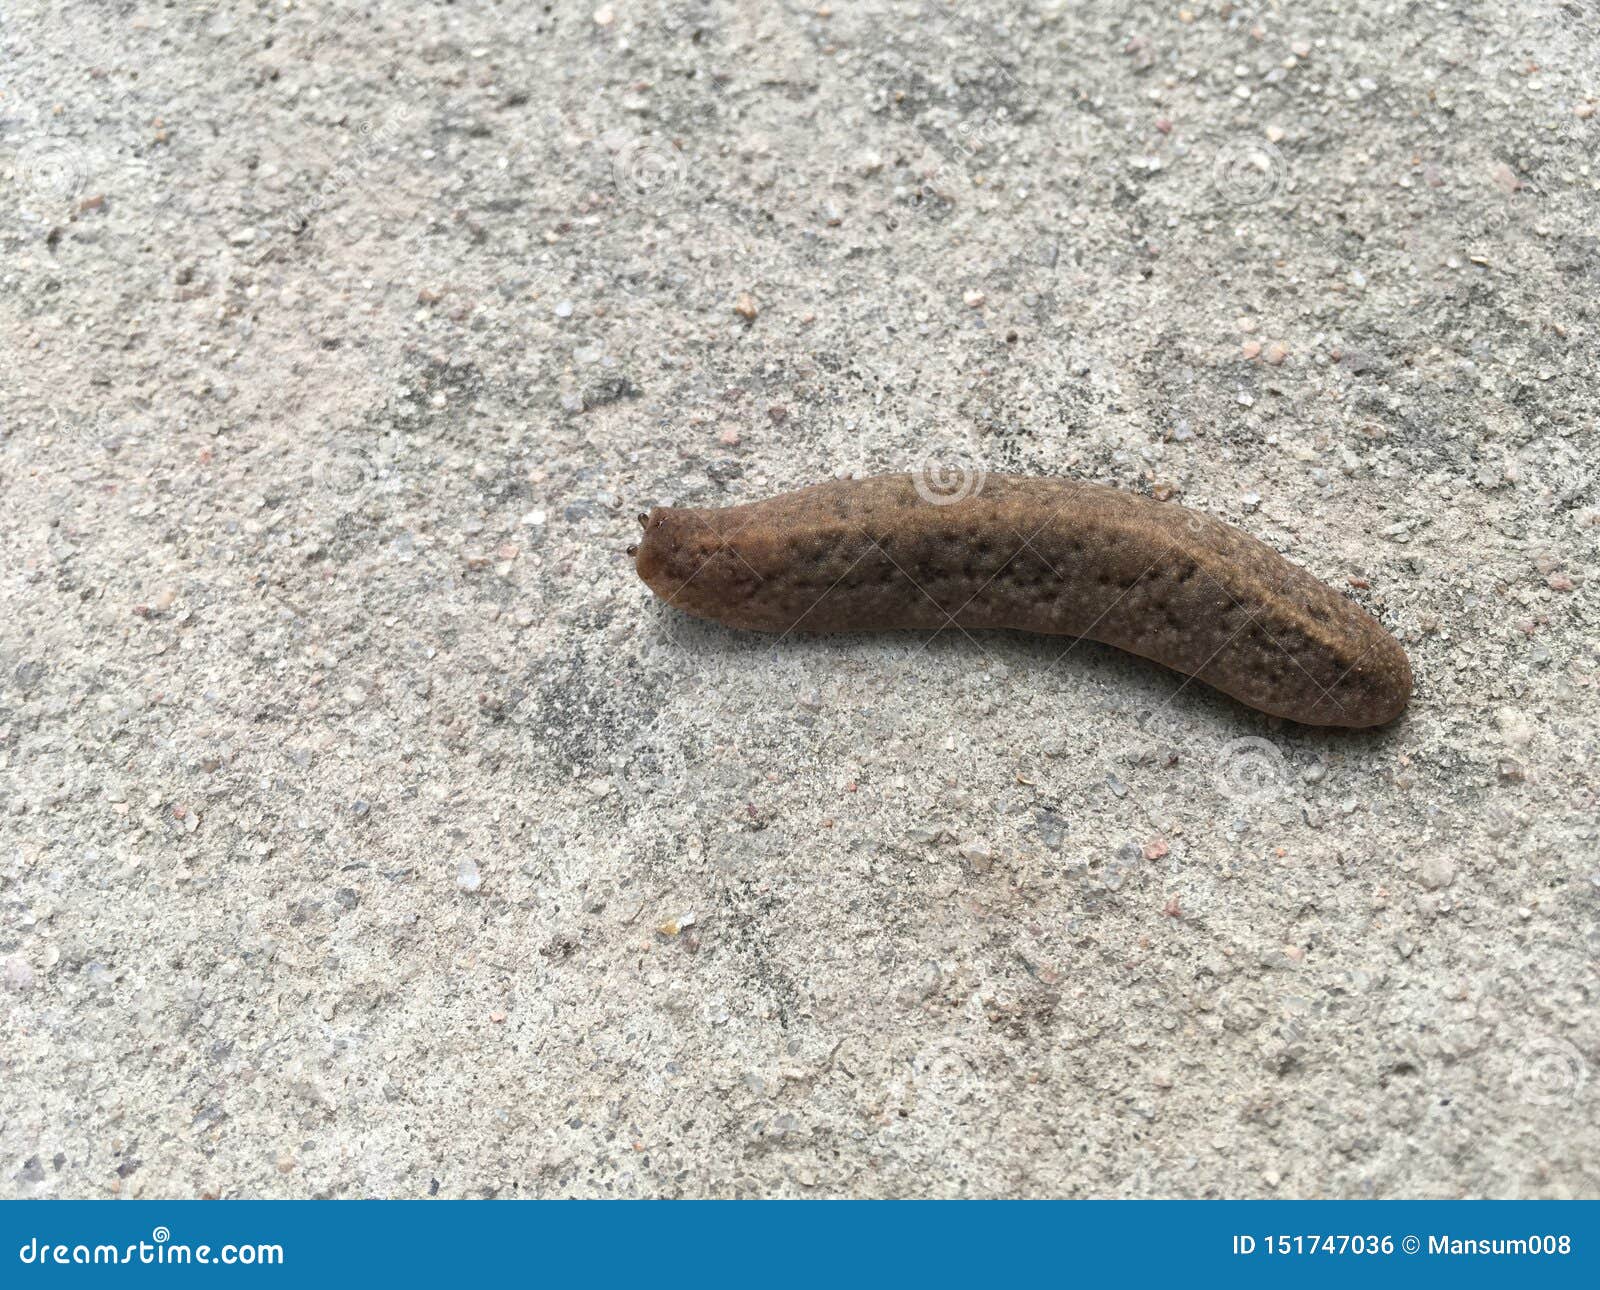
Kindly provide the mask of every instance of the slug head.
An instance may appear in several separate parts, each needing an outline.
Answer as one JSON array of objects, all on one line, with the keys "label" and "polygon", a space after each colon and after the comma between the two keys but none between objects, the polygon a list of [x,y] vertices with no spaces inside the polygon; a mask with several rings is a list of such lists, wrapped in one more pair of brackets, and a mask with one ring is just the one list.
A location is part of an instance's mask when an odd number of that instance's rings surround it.
[{"label": "slug head", "polygon": [[729,606],[749,590],[744,584],[754,580],[723,534],[725,511],[688,508],[657,507],[638,518],[644,532],[638,546],[629,548],[638,574],[657,596],[674,607],[704,618],[726,618]]}]

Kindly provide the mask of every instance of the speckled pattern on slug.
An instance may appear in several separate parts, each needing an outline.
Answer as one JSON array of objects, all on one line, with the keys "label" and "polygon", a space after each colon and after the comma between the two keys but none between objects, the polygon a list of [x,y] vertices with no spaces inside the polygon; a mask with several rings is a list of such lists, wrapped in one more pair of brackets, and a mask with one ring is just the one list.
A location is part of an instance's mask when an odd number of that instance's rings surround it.
[{"label": "speckled pattern on slug", "polygon": [[636,552],[637,572],[663,600],[690,613],[742,629],[821,632],[873,629],[1004,628],[1085,637],[1119,647],[1199,679],[1261,711],[1313,725],[1364,727],[1387,723],[1403,710],[1413,687],[1409,662],[1400,644],[1361,608],[1251,536],[1198,512],[1097,485],[1060,479],[989,476],[974,496],[938,505],[923,498],[910,474],[835,482],[745,505],[715,509],[659,508],[643,518],[645,534]]}]

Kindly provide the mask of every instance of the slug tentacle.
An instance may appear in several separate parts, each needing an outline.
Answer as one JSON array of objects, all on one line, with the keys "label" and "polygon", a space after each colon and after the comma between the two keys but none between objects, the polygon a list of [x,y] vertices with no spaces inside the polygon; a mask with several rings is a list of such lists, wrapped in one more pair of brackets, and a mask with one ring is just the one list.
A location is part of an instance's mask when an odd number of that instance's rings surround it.
[{"label": "slug tentacle", "polygon": [[739,628],[785,633],[880,629],[1003,628],[1085,637],[1123,648],[1203,681],[1262,711],[1314,725],[1364,727],[1385,724],[1403,711],[1412,689],[1411,667],[1400,644],[1359,606],[1240,530],[1197,512],[1106,487],[1067,480],[988,475],[973,493],[949,500],[926,497],[911,474],[830,483],[745,505],[719,509],[657,508],[640,518],[645,535],[633,553],[639,575],[662,600],[695,615]]}]

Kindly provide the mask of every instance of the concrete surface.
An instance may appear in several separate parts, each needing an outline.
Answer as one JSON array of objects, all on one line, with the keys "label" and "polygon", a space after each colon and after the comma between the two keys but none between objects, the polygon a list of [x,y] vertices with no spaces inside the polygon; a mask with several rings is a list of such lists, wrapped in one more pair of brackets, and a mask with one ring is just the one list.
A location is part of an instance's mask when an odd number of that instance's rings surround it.
[{"label": "concrete surface", "polygon": [[[0,663],[0,1188],[6,1196],[1593,1196],[1600,1192],[1597,640],[1597,8],[1591,3],[1215,3],[739,4],[15,3],[3,10],[0,502],[6,552]],[[651,503],[743,501],[838,473],[927,466],[1070,474],[1179,498],[1250,529],[1368,605],[1412,651],[1419,693],[1397,728],[1343,737],[1281,725],[1109,649],[997,634],[761,640],[694,623],[652,601],[622,552]]]}]

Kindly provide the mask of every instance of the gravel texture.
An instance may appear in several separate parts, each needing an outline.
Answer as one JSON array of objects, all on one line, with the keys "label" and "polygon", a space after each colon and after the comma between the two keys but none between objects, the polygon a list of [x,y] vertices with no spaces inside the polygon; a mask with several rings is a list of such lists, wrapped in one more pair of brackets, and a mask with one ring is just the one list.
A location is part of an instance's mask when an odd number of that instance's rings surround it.
[{"label": "gravel texture", "polygon": [[[9,1196],[1594,1196],[1600,1193],[1600,637],[1596,633],[1600,10],[1591,0],[1276,3],[802,4],[14,3],[0,13],[0,524],[0,1193]],[[652,504],[729,505],[839,474],[895,469],[976,487],[980,470],[1066,475],[1171,497],[1242,526],[1364,603],[1411,651],[1418,694],[1390,730],[1338,735],[1285,725],[1104,647],[998,633],[756,638],[693,621],[655,602],[623,552]]]}]

